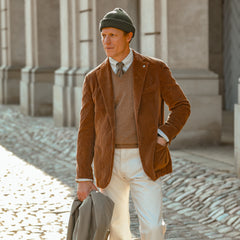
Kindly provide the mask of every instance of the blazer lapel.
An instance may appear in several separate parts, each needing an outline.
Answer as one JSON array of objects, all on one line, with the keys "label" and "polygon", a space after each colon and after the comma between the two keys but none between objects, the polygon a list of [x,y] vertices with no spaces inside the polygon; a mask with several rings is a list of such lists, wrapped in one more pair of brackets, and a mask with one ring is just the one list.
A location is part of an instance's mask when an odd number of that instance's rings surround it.
[{"label": "blazer lapel", "polygon": [[143,89],[147,71],[148,67],[148,62],[143,59],[139,54],[134,51],[133,50],[134,55],[133,66],[133,77],[134,75],[133,84],[133,91],[134,101],[135,119],[137,120],[141,99]]},{"label": "blazer lapel", "polygon": [[97,78],[102,94],[104,101],[105,106],[108,114],[111,126],[114,128],[114,121],[115,117],[114,110],[114,102],[113,89],[111,73],[111,67],[108,59],[106,59],[102,65],[101,65],[99,70],[97,72]]},{"label": "blazer lapel", "polygon": [[[97,72],[97,78],[102,94],[104,101],[105,106],[108,114],[111,126],[114,128],[115,121],[114,106],[114,102],[113,89],[111,73],[111,67],[108,59],[106,59]],[[133,89],[134,103],[135,119],[137,120],[141,99],[143,89],[147,71],[148,69],[148,63],[145,59],[141,57],[142,56],[134,51],[133,52],[134,56],[133,65]]]}]

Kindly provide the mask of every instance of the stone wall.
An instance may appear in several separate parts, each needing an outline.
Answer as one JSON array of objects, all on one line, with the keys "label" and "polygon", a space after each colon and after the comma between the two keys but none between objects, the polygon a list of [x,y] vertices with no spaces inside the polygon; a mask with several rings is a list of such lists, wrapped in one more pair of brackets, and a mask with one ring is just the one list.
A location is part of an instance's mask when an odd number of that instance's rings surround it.
[{"label": "stone wall", "polygon": [[60,64],[60,42],[59,35],[60,31],[59,22],[60,17],[59,14],[59,0],[43,0],[39,1],[35,0],[26,0],[24,5],[25,9],[26,53],[25,66],[21,71],[20,100],[21,111],[25,114],[33,116],[52,115],[53,97],[54,72]]},{"label": "stone wall", "polygon": [[[50,0],[20,0],[13,6],[13,0],[1,0],[1,24],[6,27],[1,27],[1,45],[2,65],[0,69],[0,103],[20,102],[21,110],[24,114],[35,116],[40,115],[52,115],[57,126],[78,126],[81,106],[82,88],[85,74],[96,66],[106,57],[100,41],[99,20],[109,11],[117,7],[123,7],[132,17],[137,29],[135,37],[130,46],[145,55],[163,59],[170,67],[174,76],[183,89],[192,104],[192,113],[189,120],[183,130],[173,143],[173,147],[216,143],[220,141],[222,102],[219,92],[219,77],[221,73],[221,43],[214,45],[220,30],[213,34],[211,30],[220,25],[222,21],[218,14],[223,10],[217,1],[211,2],[207,0],[134,0],[130,1],[124,0],[120,1],[116,0]],[[214,65],[216,58],[218,65]],[[214,14],[219,17],[216,20]],[[217,9],[215,13],[212,9]]]}]

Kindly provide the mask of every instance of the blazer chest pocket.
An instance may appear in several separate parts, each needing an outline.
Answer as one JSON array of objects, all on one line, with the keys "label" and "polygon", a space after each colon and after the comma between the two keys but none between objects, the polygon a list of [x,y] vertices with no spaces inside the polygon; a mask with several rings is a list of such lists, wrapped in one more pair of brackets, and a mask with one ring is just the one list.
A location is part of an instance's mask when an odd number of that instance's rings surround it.
[{"label": "blazer chest pocket", "polygon": [[169,162],[170,158],[170,153],[168,147],[169,146],[163,146],[159,144],[156,144],[156,146],[154,156],[154,170],[157,171],[158,171],[166,167]]}]

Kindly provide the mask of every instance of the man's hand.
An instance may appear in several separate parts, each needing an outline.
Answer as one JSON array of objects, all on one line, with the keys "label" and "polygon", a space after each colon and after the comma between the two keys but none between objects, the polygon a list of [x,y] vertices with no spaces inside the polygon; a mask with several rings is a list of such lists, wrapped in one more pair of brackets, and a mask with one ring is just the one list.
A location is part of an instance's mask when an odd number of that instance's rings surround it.
[{"label": "man's hand", "polygon": [[167,141],[162,137],[158,136],[157,139],[157,143],[163,146],[166,146],[167,145]]},{"label": "man's hand", "polygon": [[86,198],[87,198],[87,197],[92,190],[94,190],[98,191],[97,187],[90,181],[83,181],[78,183],[77,194],[79,200],[82,201]]}]

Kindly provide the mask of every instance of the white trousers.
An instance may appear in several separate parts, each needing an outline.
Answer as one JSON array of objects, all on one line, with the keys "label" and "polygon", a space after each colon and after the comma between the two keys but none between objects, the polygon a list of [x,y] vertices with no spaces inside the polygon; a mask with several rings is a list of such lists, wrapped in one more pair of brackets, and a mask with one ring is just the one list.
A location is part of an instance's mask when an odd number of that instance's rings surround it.
[{"label": "white trousers", "polygon": [[162,197],[161,180],[152,181],[145,173],[143,170],[138,148],[132,149],[115,149],[113,173],[109,185],[101,191],[115,202],[110,228],[110,240],[131,240],[129,209],[129,190],[131,190],[131,195],[139,220],[141,240],[163,240],[166,229],[166,227],[162,217]]}]

